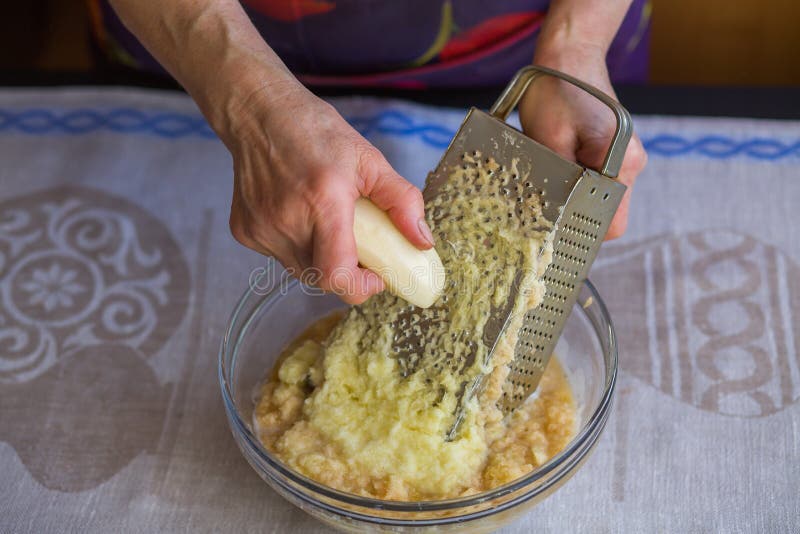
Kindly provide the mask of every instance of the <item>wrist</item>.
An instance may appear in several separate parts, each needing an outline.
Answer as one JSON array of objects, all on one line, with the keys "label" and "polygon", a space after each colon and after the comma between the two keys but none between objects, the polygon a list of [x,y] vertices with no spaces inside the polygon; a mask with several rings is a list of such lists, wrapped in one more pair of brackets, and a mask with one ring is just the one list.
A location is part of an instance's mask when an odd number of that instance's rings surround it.
[{"label": "wrist", "polygon": [[[248,136],[265,126],[259,122],[294,94],[305,89],[293,75],[281,65],[276,65],[266,58],[248,54],[238,57],[230,57],[203,81],[196,85],[196,90],[187,89],[195,100],[211,126],[225,144]],[[259,110],[258,117],[252,110]]]},{"label": "wrist", "polygon": [[534,62],[562,70],[573,68],[583,69],[604,65],[607,53],[623,19],[631,4],[631,0],[553,0],[541,30],[537,43]]},{"label": "wrist", "polygon": [[287,95],[304,88],[263,40],[239,6],[229,7],[221,2],[204,13],[202,18],[195,19],[185,33],[183,56],[193,58],[186,62],[178,62],[173,73],[196,102],[211,126],[226,144],[241,134],[254,121],[246,109],[256,100],[260,110],[268,110]]},{"label": "wrist", "polygon": [[533,60],[534,63],[575,75],[589,66],[604,65],[608,47],[604,40],[589,36],[569,22],[558,22],[544,28],[537,42]]}]

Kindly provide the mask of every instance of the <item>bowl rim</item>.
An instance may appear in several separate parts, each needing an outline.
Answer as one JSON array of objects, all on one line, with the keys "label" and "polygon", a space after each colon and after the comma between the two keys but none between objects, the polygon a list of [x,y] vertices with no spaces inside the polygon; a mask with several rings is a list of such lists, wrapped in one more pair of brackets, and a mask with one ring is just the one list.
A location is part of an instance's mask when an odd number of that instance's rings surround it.
[{"label": "bowl rim", "polygon": [[[606,372],[604,389],[599,402],[586,423],[564,449],[535,470],[506,484],[474,495],[438,500],[416,501],[394,501],[377,499],[341,491],[319,483],[289,468],[265,449],[240,415],[233,397],[230,378],[225,363],[228,350],[235,351],[231,356],[231,371],[235,368],[237,344],[244,336],[253,318],[268,303],[295,288],[299,283],[296,279],[283,286],[283,293],[276,287],[263,294],[255,291],[251,285],[239,299],[230,316],[220,347],[218,361],[218,376],[223,400],[229,420],[254,454],[263,462],[293,484],[287,484],[273,473],[265,472],[267,476],[293,495],[310,504],[336,514],[387,524],[406,525],[411,521],[416,525],[432,525],[474,519],[493,514],[514,506],[546,490],[565,476],[569,475],[573,469],[593,447],[610,414],[618,371],[618,349],[615,329],[607,308],[594,285],[587,279],[582,282],[607,325],[608,353],[609,359],[605,362]],[[427,519],[384,518],[360,513],[350,508],[340,508],[315,497],[320,495],[336,503],[387,512],[412,513],[447,511],[470,507],[519,491],[541,480],[545,482],[495,507],[462,515]],[[245,304],[255,296],[259,298],[245,322],[239,335],[235,337],[233,329]],[[589,317],[585,309],[576,302],[573,309],[578,308],[585,314],[595,333],[599,338],[601,326]],[[300,491],[297,486],[312,493]],[[601,351],[606,350],[601,341]]]}]

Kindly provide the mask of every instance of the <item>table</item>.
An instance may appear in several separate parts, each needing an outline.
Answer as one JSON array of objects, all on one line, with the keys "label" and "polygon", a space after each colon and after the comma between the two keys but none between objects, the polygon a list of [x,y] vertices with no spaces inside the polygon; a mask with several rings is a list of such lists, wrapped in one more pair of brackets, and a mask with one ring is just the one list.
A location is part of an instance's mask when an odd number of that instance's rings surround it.
[{"label": "table", "polygon": [[[284,502],[255,475],[238,452],[225,422],[216,373],[218,345],[230,311],[262,259],[235,243],[226,229],[232,174],[230,157],[186,96],[167,91],[105,88],[0,89],[0,532],[200,531],[325,532],[322,526]],[[800,519],[800,404],[800,233],[796,208],[800,195],[800,122],[742,119],[636,116],[636,128],[650,152],[650,162],[635,189],[629,230],[625,237],[605,246],[590,276],[609,305],[620,340],[620,371],[616,409],[593,456],[569,483],[505,532],[637,532],[641,531],[792,532]],[[334,98],[339,111],[381,149],[402,174],[420,185],[463,117],[463,111],[374,98]]]}]

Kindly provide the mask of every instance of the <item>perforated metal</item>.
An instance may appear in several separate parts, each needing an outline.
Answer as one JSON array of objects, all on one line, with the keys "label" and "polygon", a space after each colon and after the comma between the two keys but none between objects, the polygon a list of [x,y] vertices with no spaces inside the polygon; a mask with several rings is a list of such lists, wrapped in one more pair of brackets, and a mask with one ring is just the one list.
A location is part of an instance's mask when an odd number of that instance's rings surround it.
[{"label": "perforated metal", "polygon": [[[508,413],[524,401],[536,388],[592,262],[625,190],[624,185],[566,160],[495,117],[472,108],[436,169],[428,177],[423,194],[427,202],[434,197],[454,169],[470,170],[463,160],[464,154],[478,154],[495,160],[503,170],[497,178],[506,180],[502,190],[508,195],[516,195],[520,201],[530,194],[538,195],[542,201],[542,213],[547,220],[556,223],[553,260],[544,276],[546,294],[542,305],[526,314],[520,332],[506,392],[500,402],[501,409]],[[437,371],[445,365],[458,374],[474,367],[474,352],[456,357],[450,353],[422,358],[419,349],[425,343],[423,333],[427,326],[426,321],[437,320],[436,306],[427,320],[416,320],[419,310],[410,305],[401,315],[396,325],[399,331],[395,338],[393,348],[402,373],[407,375],[423,366],[429,366]],[[512,304],[517,295],[513,291],[504,307],[494,308],[484,331],[483,343],[490,358],[496,342],[509,319]],[[481,376],[466,376],[461,395],[469,396],[479,388]],[[469,192],[480,196],[480,187]],[[516,209],[525,209],[521,202]],[[459,236],[452,236],[452,241],[457,241]]]},{"label": "perforated metal", "polygon": [[[516,215],[524,218],[532,231],[537,229],[536,215],[520,213],[526,206],[523,200],[530,195],[538,195],[547,201],[541,212],[547,220],[554,221],[583,170],[580,166],[563,159],[510,126],[486,113],[472,108],[435,170],[429,174],[423,193],[428,209],[433,209],[434,218],[439,216],[431,205],[454,170],[462,170],[467,177],[475,166],[464,160],[466,155],[495,160],[499,169],[491,176],[501,181],[501,193],[518,198]],[[408,375],[423,366],[438,372],[445,365],[457,374],[475,364],[474,353],[457,357],[448,353],[421,358],[420,349],[428,341],[422,333],[443,315],[435,312],[443,303],[439,303],[422,315],[413,305],[403,310],[394,326],[397,333],[393,345],[393,352],[403,374]],[[483,334],[484,353],[490,354],[507,321],[516,293],[512,292],[510,299],[502,306],[493,308]],[[476,387],[475,377],[469,377],[463,391],[468,394]],[[444,236],[444,241],[457,244],[461,236]],[[482,195],[480,188],[476,187],[469,194]],[[486,216],[513,216],[507,213],[497,214],[493,213]],[[421,315],[422,321],[416,324],[414,315]],[[536,169],[532,168],[535,157]]]},{"label": "perforated metal", "polygon": [[540,306],[526,313],[515,350],[515,356],[508,379],[508,385],[500,402],[501,409],[507,414],[524,401],[536,389],[578,295],[582,283],[587,276],[590,267],[595,258],[625,189],[623,185],[588,169],[575,186],[558,221],[553,243],[553,259],[543,278],[546,288],[546,294]]}]

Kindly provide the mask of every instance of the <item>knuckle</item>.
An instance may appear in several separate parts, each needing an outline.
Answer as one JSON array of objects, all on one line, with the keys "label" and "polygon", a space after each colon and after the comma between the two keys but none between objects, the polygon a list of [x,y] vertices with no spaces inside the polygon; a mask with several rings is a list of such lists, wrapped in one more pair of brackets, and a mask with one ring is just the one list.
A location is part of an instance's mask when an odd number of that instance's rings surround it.
[{"label": "knuckle", "polygon": [[648,155],[640,141],[637,138],[635,142],[630,143],[629,147],[628,156],[631,168],[636,172],[641,171],[646,165],[648,159]]},{"label": "knuckle", "polygon": [[306,189],[312,193],[323,193],[337,186],[342,180],[342,174],[339,169],[332,166],[324,166],[312,172],[309,177],[309,187]]},{"label": "knuckle", "polygon": [[360,182],[360,188],[365,194],[369,195],[385,178],[384,169],[388,167],[388,163],[380,152],[370,144],[367,143],[359,147],[358,170],[358,175]]},{"label": "knuckle", "polygon": [[334,209],[342,200],[342,189],[336,185],[337,178],[324,178],[319,184],[305,192],[303,200],[313,218],[325,217],[330,222],[331,214],[335,212]]},{"label": "knuckle", "polygon": [[385,162],[383,155],[380,151],[365,139],[360,137],[361,142],[356,142],[356,149],[358,153],[360,164],[368,166]]},{"label": "knuckle", "polygon": [[422,194],[420,190],[408,182],[402,184],[398,184],[398,186],[391,196],[390,205],[387,210],[390,214],[400,214],[410,217],[418,217],[424,209],[424,202]]},{"label": "knuckle", "polygon": [[402,194],[403,198],[407,203],[416,205],[417,206],[422,206],[424,202],[422,192],[416,187],[409,182],[405,182],[404,189]]}]

